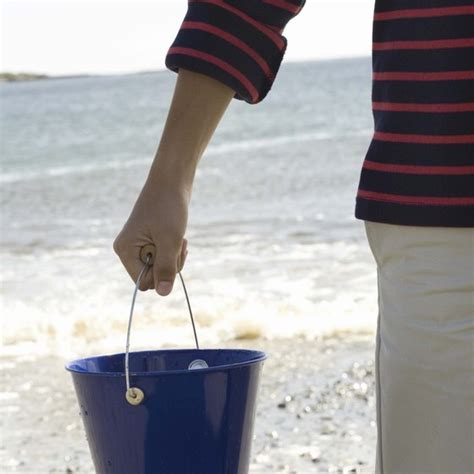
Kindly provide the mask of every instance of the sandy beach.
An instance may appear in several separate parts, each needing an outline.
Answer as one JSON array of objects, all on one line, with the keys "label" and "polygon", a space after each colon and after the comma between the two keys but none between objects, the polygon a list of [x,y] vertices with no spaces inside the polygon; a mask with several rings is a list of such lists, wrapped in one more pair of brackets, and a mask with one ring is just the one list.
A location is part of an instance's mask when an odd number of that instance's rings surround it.
[{"label": "sandy beach", "polygon": [[[261,339],[232,341],[219,346],[263,349],[269,356],[265,364],[260,388],[250,473],[317,473],[336,472],[374,473],[376,428],[375,423],[374,374],[374,335],[351,333],[309,341],[302,339],[265,340]],[[33,473],[94,473],[70,376],[63,368],[65,360],[58,357],[25,357],[6,357],[2,359],[2,387],[3,396],[1,424],[2,442],[0,472]]]}]

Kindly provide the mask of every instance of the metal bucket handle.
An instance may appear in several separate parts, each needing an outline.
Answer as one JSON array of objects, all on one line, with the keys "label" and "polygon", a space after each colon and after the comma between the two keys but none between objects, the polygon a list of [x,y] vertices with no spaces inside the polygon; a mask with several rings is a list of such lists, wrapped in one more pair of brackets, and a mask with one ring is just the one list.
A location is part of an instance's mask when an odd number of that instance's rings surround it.
[{"label": "metal bucket handle", "polygon": [[[125,357],[125,365],[126,389],[125,398],[131,405],[136,406],[140,404],[144,399],[144,393],[139,387],[130,387],[129,356],[130,337],[132,320],[136,297],[143,276],[146,272],[147,268],[153,266],[156,255],[156,247],[152,244],[147,244],[140,249],[140,259],[144,265],[143,266],[138,276],[133,293],[128,323],[126,344]],[[196,347],[199,351],[199,344],[195,324],[189,299],[184,280],[180,272],[178,272],[183,288],[186,299],[195,338]],[[196,362],[195,360],[192,364]]]}]

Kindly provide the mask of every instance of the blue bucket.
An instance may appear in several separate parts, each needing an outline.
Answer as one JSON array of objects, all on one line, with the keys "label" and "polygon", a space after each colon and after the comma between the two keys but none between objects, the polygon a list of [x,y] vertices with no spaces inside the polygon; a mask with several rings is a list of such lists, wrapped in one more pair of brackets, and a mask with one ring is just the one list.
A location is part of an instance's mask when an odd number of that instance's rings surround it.
[{"label": "blue bucket", "polygon": [[[135,407],[126,400],[124,353],[79,359],[66,365],[72,376],[92,457],[97,473],[130,474],[243,474],[248,472],[259,379],[266,354],[259,351],[235,349],[175,349],[135,352],[129,353],[129,368],[134,387],[138,387],[144,394],[143,401]],[[209,367],[189,370],[189,365],[198,359],[204,359]]]},{"label": "blue bucket", "polygon": [[92,357],[72,361],[65,366],[71,372],[92,457],[97,474],[243,474],[248,472],[259,379],[266,354],[260,351],[236,349],[200,349],[190,303],[182,276],[179,272],[187,302],[196,342],[196,349],[182,349],[129,352],[130,334],[134,305],[141,278],[154,260],[156,250],[151,243],[141,249],[140,258],[144,264],[136,282],[130,312],[125,353]]}]

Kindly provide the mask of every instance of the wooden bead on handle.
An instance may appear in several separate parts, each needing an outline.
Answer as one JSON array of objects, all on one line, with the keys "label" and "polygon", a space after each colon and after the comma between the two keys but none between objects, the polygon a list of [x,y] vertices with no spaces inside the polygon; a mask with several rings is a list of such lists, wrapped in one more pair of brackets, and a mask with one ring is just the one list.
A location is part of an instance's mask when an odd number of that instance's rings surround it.
[{"label": "wooden bead on handle", "polygon": [[148,244],[144,246],[143,246],[140,251],[140,258],[143,263],[147,263],[147,261],[148,255],[152,255],[148,263],[150,266],[154,264],[156,253],[156,247],[152,244]]},{"label": "wooden bead on handle", "polygon": [[140,389],[136,387],[130,387],[126,392],[126,399],[131,405],[136,406],[140,404],[143,401],[144,397],[144,392]]}]

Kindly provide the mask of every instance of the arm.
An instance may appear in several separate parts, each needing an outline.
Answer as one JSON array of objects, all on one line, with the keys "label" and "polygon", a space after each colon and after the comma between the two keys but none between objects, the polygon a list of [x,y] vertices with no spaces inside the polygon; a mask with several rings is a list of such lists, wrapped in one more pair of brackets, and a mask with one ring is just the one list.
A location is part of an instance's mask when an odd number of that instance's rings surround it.
[{"label": "arm", "polygon": [[[171,290],[177,272],[182,269],[187,253],[187,242],[184,238],[187,221],[187,210],[191,198],[193,181],[198,163],[234,94],[234,90],[210,77],[184,69],[180,69],[172,101],[161,140],[147,179],[129,218],[114,243],[114,248],[131,277],[135,282],[143,265],[139,257],[140,247],[153,242],[157,249],[156,259],[153,268],[154,272],[148,272],[142,280],[141,290],[155,288],[162,295],[168,294]],[[164,282],[159,289],[155,282]]]},{"label": "arm", "polygon": [[155,289],[163,297],[171,292],[177,272],[182,269],[187,254],[185,233],[194,177],[197,165],[232,98],[255,104],[263,100],[271,88],[286,50],[287,42],[282,33],[287,22],[300,12],[306,0],[188,0],[188,10],[178,33],[166,57],[166,65],[171,71],[178,72],[177,84],[161,140],[147,179],[128,220],[114,242],[114,250],[135,282],[142,267],[139,255],[142,246],[152,243],[158,249],[152,272],[148,271],[142,281],[140,290]]},{"label": "arm", "polygon": [[233,90],[227,86],[207,76],[185,69],[180,69],[174,94],[163,133],[156,156],[151,168],[148,180],[152,182],[157,182],[162,178],[162,184],[168,182],[188,189],[190,195],[197,165],[234,94]]}]

